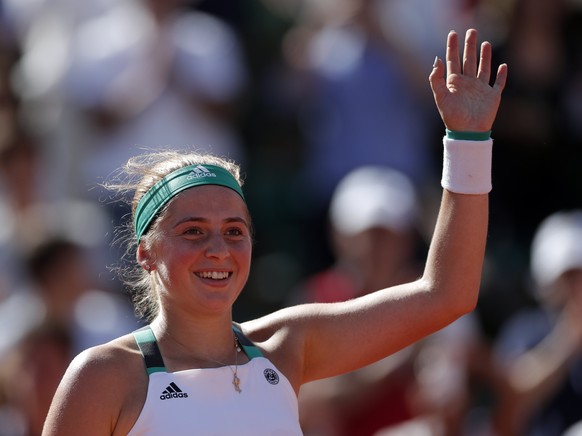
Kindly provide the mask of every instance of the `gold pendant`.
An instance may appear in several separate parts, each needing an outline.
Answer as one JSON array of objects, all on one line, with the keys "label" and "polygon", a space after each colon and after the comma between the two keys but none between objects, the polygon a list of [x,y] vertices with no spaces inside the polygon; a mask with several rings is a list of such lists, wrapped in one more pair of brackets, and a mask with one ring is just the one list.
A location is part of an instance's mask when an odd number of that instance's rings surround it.
[{"label": "gold pendant", "polygon": [[240,380],[238,377],[236,373],[233,374],[233,379],[232,384],[234,385],[234,389],[239,393],[243,392],[242,391],[240,387]]}]

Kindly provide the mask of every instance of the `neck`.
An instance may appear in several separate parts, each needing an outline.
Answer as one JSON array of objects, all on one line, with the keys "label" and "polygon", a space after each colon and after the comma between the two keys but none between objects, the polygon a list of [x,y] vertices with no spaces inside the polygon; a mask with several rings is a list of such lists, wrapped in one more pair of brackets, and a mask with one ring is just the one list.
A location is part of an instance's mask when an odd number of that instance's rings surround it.
[{"label": "neck", "polygon": [[232,321],[230,317],[201,322],[200,320],[181,320],[177,317],[168,317],[161,313],[151,324],[166,363],[175,362],[179,365],[191,366],[193,364],[200,367],[214,367],[217,363],[230,365],[235,363],[236,356],[233,350],[235,345],[234,335],[232,331]]}]

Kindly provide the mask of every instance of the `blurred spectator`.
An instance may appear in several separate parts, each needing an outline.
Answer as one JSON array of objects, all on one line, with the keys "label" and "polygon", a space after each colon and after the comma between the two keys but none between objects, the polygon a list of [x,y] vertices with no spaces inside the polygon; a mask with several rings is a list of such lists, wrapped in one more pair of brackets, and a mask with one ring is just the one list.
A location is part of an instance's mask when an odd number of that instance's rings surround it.
[{"label": "blurred spectator", "polygon": [[509,319],[499,336],[496,353],[500,363],[507,376],[513,392],[512,406],[500,411],[504,430],[503,435],[541,435],[545,436],[562,435],[565,430],[582,418],[582,244],[582,210],[556,212],[543,220],[534,237],[531,250],[531,272],[539,305],[519,312]]},{"label": "blurred spectator", "polygon": [[[27,216],[22,226],[30,230],[27,240],[21,240],[24,249],[20,260],[24,274],[20,285],[0,302],[0,436],[32,436],[39,435],[54,392],[71,359],[83,349],[105,342],[139,327],[128,299],[112,290],[99,290],[91,247],[55,234]],[[78,208],[66,208],[70,218],[92,223]],[[40,228],[46,231],[42,240],[31,241]],[[43,215],[37,207],[41,218],[51,222],[51,211],[46,209]],[[70,224],[70,220],[63,220],[62,225]]]},{"label": "blurred spectator", "polygon": [[10,166],[9,162],[17,141],[17,100],[10,86],[10,74],[17,55],[10,49],[2,47],[0,51],[0,221],[2,225],[0,229],[0,301],[8,294],[16,282],[17,270],[15,263],[13,248],[10,243],[14,222],[12,210],[14,203],[22,203],[23,200],[11,200],[12,193],[9,188],[12,173],[5,170]]},{"label": "blurred spectator", "polygon": [[113,2],[109,0],[97,0],[90,2],[81,2],[66,0],[37,0],[31,1],[3,0],[3,18],[6,24],[5,29],[20,55],[11,72],[11,84],[19,101],[19,119],[27,134],[35,136],[40,150],[41,168],[44,173],[44,187],[57,197],[86,195],[86,186],[72,176],[78,172],[78,164],[84,150],[86,127],[82,119],[65,104],[62,83],[70,59],[70,45],[77,39],[76,31],[82,23],[105,12]]},{"label": "blurred spectator", "polygon": [[[99,286],[105,283],[100,281],[94,269],[95,254],[89,246],[82,245],[82,240],[77,240],[48,231],[43,238],[37,239],[35,243],[30,242],[22,260],[27,279],[5,299],[0,304],[0,355],[6,353],[25,336],[39,325],[45,323],[55,324],[66,330],[71,337],[71,358],[85,348],[109,341],[114,337],[129,332],[139,326],[129,301],[115,286],[105,290]],[[39,228],[39,224],[31,221],[28,225],[32,232]],[[69,208],[68,212],[82,219],[83,215]],[[51,214],[47,213],[43,217],[48,220]]]},{"label": "blurred spectator", "polygon": [[326,204],[339,180],[352,169],[362,165],[387,165],[404,173],[418,185],[422,185],[430,176],[431,165],[428,135],[432,126],[428,120],[424,103],[431,95],[417,91],[416,85],[421,75],[426,84],[426,69],[416,64],[415,58],[400,50],[382,31],[382,23],[378,21],[378,8],[374,2],[348,0],[339,2],[303,2],[302,14],[297,25],[288,35],[284,48],[288,61],[310,84],[301,107],[300,122],[307,141],[305,160],[306,181],[309,187],[306,191],[322,204]]},{"label": "blurred spectator", "polygon": [[32,292],[39,297],[46,312],[46,318],[61,325],[69,331],[72,339],[72,350],[74,355],[88,347],[103,343],[137,328],[138,324],[131,305],[126,297],[116,292],[103,290],[98,287],[99,282],[92,272],[89,251],[78,243],[64,238],[53,237],[39,243],[30,253],[27,259],[27,265],[32,282]]},{"label": "blurred spectator", "polygon": [[[494,159],[494,180],[509,189],[492,193],[493,226],[498,223],[503,236],[513,237],[518,246],[526,252],[537,223],[552,211],[564,207],[564,202],[570,201],[572,193],[563,178],[568,177],[567,154],[569,133],[564,127],[565,116],[560,97],[569,70],[567,46],[564,36],[564,27],[568,10],[566,1],[518,0],[512,10],[506,39],[495,51],[495,56],[510,63],[512,72],[507,84],[494,135],[498,145]],[[560,171],[546,171],[547,168],[560,168]],[[539,193],[543,193],[544,201],[539,201]],[[525,161],[528,165],[517,165]]]},{"label": "blurred spectator", "polygon": [[[483,338],[478,316],[468,315],[411,347],[361,370],[341,376],[306,384],[300,392],[300,412],[304,434],[324,436],[409,435],[413,430],[430,436],[485,434],[498,426],[492,415],[493,400],[504,405],[506,400],[504,381],[492,363],[489,348]],[[413,183],[403,174],[388,167],[366,166],[351,171],[336,187],[329,209],[330,239],[336,262],[331,267],[307,279],[295,294],[293,302],[335,302],[357,297],[373,290],[416,279],[421,273],[420,266],[425,247],[419,219],[423,211]],[[483,396],[495,399],[484,401]]]},{"label": "blurred spectator", "polygon": [[[333,190],[341,178],[351,170],[362,165],[386,165],[403,172],[422,192],[428,181],[434,181],[432,157],[441,147],[432,148],[431,136],[433,125],[428,117],[432,97],[426,87],[427,75],[434,57],[424,67],[419,65],[413,52],[404,50],[386,33],[383,27],[380,2],[353,0],[331,1],[296,0],[263,0],[271,10],[288,20],[289,26],[281,41],[281,58],[276,58],[264,77],[260,90],[266,107],[268,123],[258,123],[260,135],[268,135],[266,145],[253,153],[252,174],[247,186],[253,193],[251,207],[257,211],[258,259],[252,283],[269,283],[269,279],[258,277],[259,273],[277,270],[273,275],[284,279],[282,289],[289,291],[306,276],[327,267],[333,260],[325,236],[327,210]],[[262,294],[272,297],[272,289],[268,284]],[[276,198],[277,208],[271,206]],[[277,301],[285,302],[285,296]]]},{"label": "blurred spectator", "polygon": [[495,411],[505,410],[511,399],[507,394],[508,390],[505,379],[494,362],[490,348],[484,339],[478,317],[471,314],[466,316],[427,338],[419,344],[414,363],[413,383],[411,383],[407,393],[413,417],[401,423],[384,427],[373,436],[404,436],[415,435],[438,436],[479,436],[504,435],[498,431],[500,427]]},{"label": "blurred spectator", "polygon": [[399,171],[387,167],[377,166],[365,166],[353,170],[341,180],[333,194],[329,210],[329,240],[336,259],[333,266],[308,279],[300,289],[300,293],[296,297],[301,302],[310,301],[327,302],[344,301],[375,290],[412,280],[419,276],[420,260],[417,256],[420,244],[419,225],[419,200],[415,189],[409,178]]},{"label": "blurred spectator", "polygon": [[[493,56],[510,64],[510,73],[493,135],[496,144],[493,159],[493,190],[491,194],[490,239],[488,243],[488,269],[493,282],[482,295],[481,307],[486,315],[492,337],[496,335],[504,322],[518,310],[533,303],[527,288],[529,245],[539,222],[553,211],[581,207],[582,174],[579,169],[582,158],[581,137],[575,133],[580,124],[578,106],[580,101],[579,78],[582,70],[579,43],[582,39],[581,12],[579,2],[560,0],[549,2],[542,0],[519,0],[504,4],[507,15],[506,33],[500,38]],[[497,191],[496,184],[504,188]]]},{"label": "blurred spectator", "polygon": [[[236,116],[235,105],[246,84],[246,67],[237,35],[222,20],[196,10],[191,1],[181,0],[98,0],[90,3],[65,0],[41,0],[29,2],[6,0],[6,18],[23,53],[14,71],[14,85],[23,103],[22,114],[29,128],[38,133],[45,156],[45,165],[53,170],[52,181],[65,196],[85,197],[89,189],[108,176],[140,148],[198,148],[243,161],[245,153],[233,125]],[[96,188],[94,198],[102,192]]]},{"label": "blurred spectator", "polygon": [[582,421],[579,421],[579,422],[575,424],[568,428],[564,434],[561,436],[578,436],[582,435]]},{"label": "blurred spectator", "polygon": [[198,149],[229,157],[240,161],[244,160],[245,152],[233,127],[234,105],[244,89],[246,78],[246,67],[237,36],[227,24],[215,17],[186,7],[188,2],[181,0],[126,0],[112,5],[106,12],[80,26],[70,49],[70,63],[64,78],[64,86],[68,97],[75,107],[92,115],[90,126],[93,130],[83,161],[82,174],[90,184],[108,175],[119,167],[140,148],[151,149],[167,148]]},{"label": "blurred spectator", "polygon": [[[247,76],[243,54],[236,34],[221,20],[196,10],[190,1],[133,0],[82,2],[66,0],[40,0],[29,2],[6,0],[5,16],[22,53],[11,72],[11,82],[19,102],[18,116],[25,134],[35,140],[36,173],[27,180],[40,180],[43,191],[41,199],[53,202],[95,202],[104,200],[104,191],[98,186],[139,149],[179,148],[211,151],[245,162],[246,153],[233,126],[237,101],[244,90]],[[109,216],[100,239],[101,249],[111,257],[104,265],[114,262],[122,253],[108,247],[114,238],[113,228],[128,213],[120,204],[106,201],[100,206]]]},{"label": "blurred spectator", "polygon": [[[333,266],[311,277],[298,289],[293,302],[332,302],[343,301],[363,295],[374,290],[413,280],[421,274],[418,250],[421,241],[418,232],[419,205],[415,188],[406,175],[387,167],[367,166],[352,170],[338,185],[331,200],[329,220],[331,245],[336,259]],[[300,412],[304,434],[309,435],[370,435],[382,427],[408,419],[413,415],[407,396],[413,380],[415,347],[411,347],[360,371],[342,376],[310,383],[302,387],[300,398]]]},{"label": "blurred spectator", "polygon": [[15,293],[29,278],[25,265],[27,253],[40,237],[49,238],[56,234],[66,234],[90,249],[92,256],[91,273],[105,277],[109,251],[103,242],[107,233],[108,223],[105,211],[97,205],[85,200],[54,197],[46,188],[50,184],[51,175],[45,172],[49,168],[43,167],[42,152],[36,138],[28,134],[16,120],[10,127],[10,139],[5,141],[0,151],[0,215],[3,225],[0,231],[0,267],[1,271],[0,298]]},{"label": "blurred spectator", "polygon": [[40,325],[32,330],[20,340],[18,344],[0,359],[0,436],[40,436],[47,413],[55,391],[71,359],[71,340],[69,332],[61,326],[47,323]]},{"label": "blurred spectator", "polygon": [[0,215],[2,226],[0,233],[0,300],[12,293],[24,278],[25,273],[21,264],[27,239],[33,230],[27,227],[24,223],[29,212],[43,197],[39,173],[37,149],[33,139],[25,137],[23,132],[19,130],[15,121],[10,125],[6,126],[5,139],[0,146]]},{"label": "blurred spectator", "polygon": [[[452,28],[462,32],[469,28],[478,28],[482,38],[490,41],[496,37],[494,32],[498,30],[499,22],[493,21],[496,8],[495,2],[479,0],[371,0],[377,5],[377,9],[382,25],[382,30],[393,43],[398,46],[401,51],[406,52],[421,65],[431,65],[434,60],[435,53],[442,53],[442,47],[437,43],[441,38],[446,36]],[[409,37],[403,37],[410,28],[414,28],[414,34]],[[425,80],[425,75],[422,75],[421,80]],[[486,18],[488,22],[483,22]]]}]

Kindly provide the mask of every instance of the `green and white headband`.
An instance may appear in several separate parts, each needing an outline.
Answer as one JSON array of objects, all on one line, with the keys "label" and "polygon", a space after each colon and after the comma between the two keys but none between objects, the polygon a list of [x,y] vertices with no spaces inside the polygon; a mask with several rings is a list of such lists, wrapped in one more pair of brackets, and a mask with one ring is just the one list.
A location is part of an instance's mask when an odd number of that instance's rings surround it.
[{"label": "green and white headband", "polygon": [[207,164],[197,164],[183,167],[165,176],[155,184],[143,195],[138,204],[135,212],[134,221],[134,226],[138,242],[149,227],[154,219],[163,207],[175,196],[181,192],[192,187],[204,185],[217,185],[227,187],[238,193],[244,201],[244,196],[241,187],[233,175],[225,169],[219,166]]}]

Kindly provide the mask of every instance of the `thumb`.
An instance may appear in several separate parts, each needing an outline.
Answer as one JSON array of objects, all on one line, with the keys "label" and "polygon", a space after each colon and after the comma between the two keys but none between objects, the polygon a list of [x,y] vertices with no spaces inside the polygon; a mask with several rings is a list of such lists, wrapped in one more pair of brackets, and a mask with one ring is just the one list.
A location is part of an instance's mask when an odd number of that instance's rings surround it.
[{"label": "thumb", "polygon": [[444,64],[440,58],[436,57],[433,65],[433,69],[429,76],[429,82],[436,101],[446,94],[447,90],[445,78],[445,69]]}]

